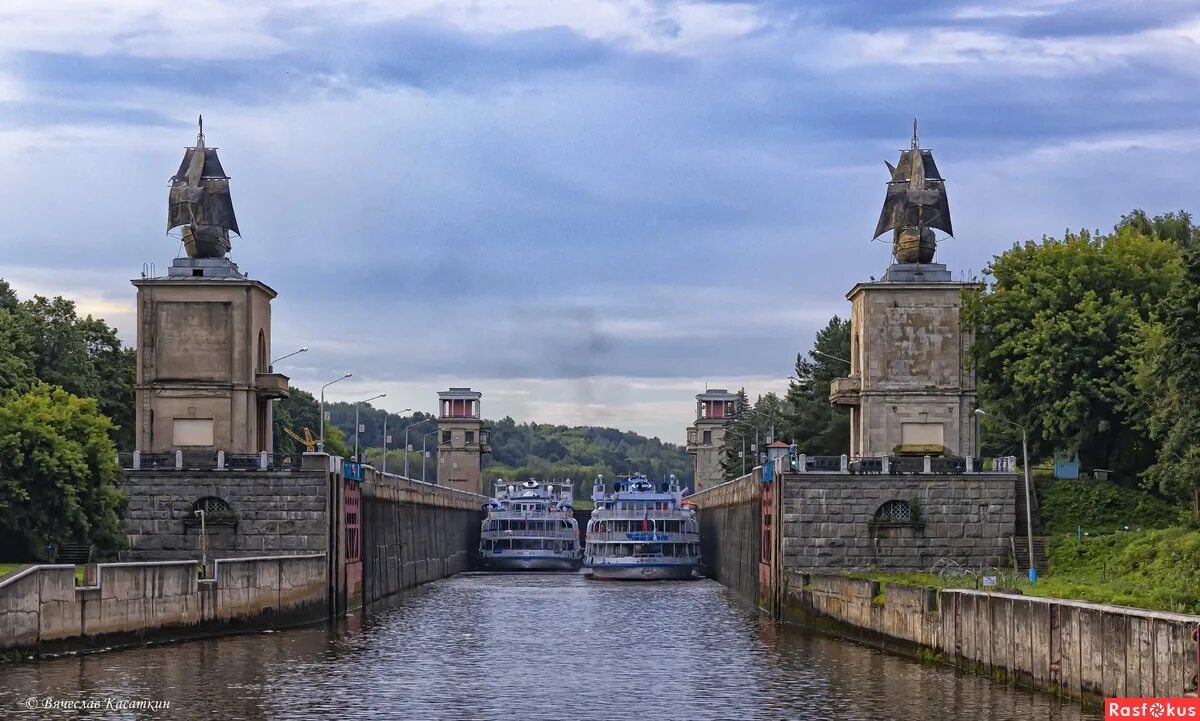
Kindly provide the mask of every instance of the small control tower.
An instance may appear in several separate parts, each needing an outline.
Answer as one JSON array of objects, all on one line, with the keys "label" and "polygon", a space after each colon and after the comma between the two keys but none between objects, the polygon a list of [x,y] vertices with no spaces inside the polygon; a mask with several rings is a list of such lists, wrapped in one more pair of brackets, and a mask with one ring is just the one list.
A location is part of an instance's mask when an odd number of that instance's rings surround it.
[{"label": "small control tower", "polygon": [[483,424],[480,412],[481,393],[467,388],[453,388],[439,393],[438,438],[438,484],[478,494],[485,495],[482,473],[482,456],[490,451],[490,429]]},{"label": "small control tower", "polygon": [[694,490],[698,491],[724,482],[724,477],[720,462],[727,425],[735,413],[738,395],[723,389],[712,389],[696,395],[697,405],[695,425],[687,429],[687,452],[694,456]]}]

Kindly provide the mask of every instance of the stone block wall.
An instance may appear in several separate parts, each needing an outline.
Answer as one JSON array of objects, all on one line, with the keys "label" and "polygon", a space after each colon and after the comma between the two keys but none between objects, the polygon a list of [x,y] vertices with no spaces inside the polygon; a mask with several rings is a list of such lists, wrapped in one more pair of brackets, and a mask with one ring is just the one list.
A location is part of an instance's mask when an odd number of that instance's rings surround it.
[{"label": "stone block wall", "polygon": [[127,529],[129,549],[121,554],[124,560],[195,559],[201,557],[201,526],[194,512],[196,502],[205,497],[219,498],[229,505],[232,515],[226,519],[212,513],[206,515],[207,552],[208,558],[327,552],[329,530],[328,515],[329,476],[324,469],[280,471],[244,471],[222,470],[194,471],[156,470],[123,470],[123,489],[128,496]]},{"label": "stone block wall", "polygon": [[[965,566],[994,566],[1007,564],[1016,524],[1016,476],[1011,474],[918,475],[809,474],[783,474],[782,524],[784,568],[810,570],[872,568],[901,571],[927,569],[944,559]],[[913,516],[911,522],[884,522],[876,515],[889,500],[908,504]]]},{"label": "stone block wall", "polygon": [[687,498],[697,506],[702,560],[707,573],[713,578],[733,590],[748,603],[757,604],[759,593],[759,569],[761,545],[761,483],[757,472],[704,490]]}]

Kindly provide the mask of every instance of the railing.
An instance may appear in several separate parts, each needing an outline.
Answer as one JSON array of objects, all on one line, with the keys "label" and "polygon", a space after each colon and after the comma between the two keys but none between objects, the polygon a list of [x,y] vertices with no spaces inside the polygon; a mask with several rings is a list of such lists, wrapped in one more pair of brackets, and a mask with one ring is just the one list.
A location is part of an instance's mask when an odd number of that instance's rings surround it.
[{"label": "railing", "polygon": [[640,521],[646,518],[653,520],[659,519],[668,520],[681,520],[680,510],[649,510],[603,508],[597,506],[592,515],[596,518],[602,518],[608,521],[619,520]]},{"label": "railing", "polygon": [[587,541],[604,542],[645,543],[699,543],[699,533],[651,531],[641,532],[617,532],[604,531],[587,533]]},{"label": "railing", "polygon": [[133,470],[168,470],[191,471],[226,470],[239,471],[262,470],[274,471],[285,470],[296,470],[302,468],[303,454],[299,453],[281,454],[269,454],[265,452],[254,454],[235,454],[222,451],[187,451],[179,450],[171,453],[146,453],[138,452],[117,454],[116,458],[119,468]]},{"label": "railing", "polygon": [[570,511],[488,511],[489,518],[505,520],[527,520],[531,521],[542,520],[558,520],[564,517],[574,517]]},{"label": "railing", "polygon": [[1013,473],[1017,471],[1016,458],[1012,456],[991,458],[966,457],[900,456],[855,457],[845,456],[812,456],[801,454],[783,456],[772,460],[772,477],[783,473],[804,474],[898,475],[909,474],[962,475],[966,474]]},{"label": "railing", "polygon": [[550,529],[548,530],[490,530],[482,531],[480,536],[484,539],[497,540],[511,538],[541,538],[558,540],[563,539],[578,539],[577,529]]}]

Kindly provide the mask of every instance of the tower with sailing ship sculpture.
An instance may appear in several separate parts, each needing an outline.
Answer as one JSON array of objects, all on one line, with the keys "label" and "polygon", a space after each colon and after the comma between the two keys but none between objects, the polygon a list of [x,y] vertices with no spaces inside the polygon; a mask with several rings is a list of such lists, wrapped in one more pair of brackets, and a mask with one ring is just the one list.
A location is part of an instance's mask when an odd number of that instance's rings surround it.
[{"label": "tower with sailing ship sculpture", "polygon": [[875,457],[899,454],[977,456],[979,427],[973,411],[976,401],[975,377],[966,356],[973,334],[960,322],[964,293],[982,287],[978,282],[956,282],[945,265],[933,262],[938,242],[935,230],[953,236],[945,179],[941,176],[930,149],[920,147],[915,119],[910,147],[901,151],[897,164],[886,163],[890,176],[874,238],[892,232],[892,263],[880,279],[857,283],[845,296],[852,303],[850,368],[847,377],[832,381],[830,403],[847,407],[850,415],[850,456]]}]

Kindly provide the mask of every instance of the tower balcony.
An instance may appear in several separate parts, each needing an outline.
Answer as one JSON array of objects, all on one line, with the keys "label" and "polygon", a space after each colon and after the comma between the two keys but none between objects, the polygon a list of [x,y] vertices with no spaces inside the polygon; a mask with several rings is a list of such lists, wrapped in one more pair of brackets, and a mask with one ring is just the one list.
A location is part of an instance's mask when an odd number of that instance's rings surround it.
[{"label": "tower balcony", "polygon": [[832,380],[830,387],[830,402],[835,405],[856,406],[860,404],[860,397],[862,384],[860,376],[851,376]]},{"label": "tower balcony", "polygon": [[279,373],[255,373],[255,390],[258,396],[270,399],[284,399],[288,397],[289,393],[289,377]]}]

